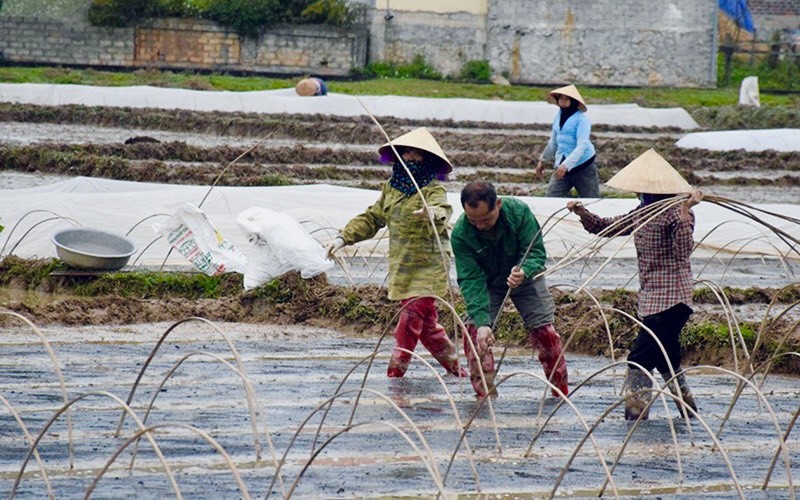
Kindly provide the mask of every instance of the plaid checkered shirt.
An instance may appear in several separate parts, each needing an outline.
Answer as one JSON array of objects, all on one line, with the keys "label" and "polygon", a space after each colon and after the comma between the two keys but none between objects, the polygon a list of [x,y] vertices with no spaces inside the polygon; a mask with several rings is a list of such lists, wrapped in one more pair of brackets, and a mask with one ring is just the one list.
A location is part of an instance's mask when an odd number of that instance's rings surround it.
[{"label": "plaid checkered shirt", "polygon": [[[679,303],[692,306],[693,275],[691,269],[690,257],[693,247],[694,214],[689,210],[690,217],[687,221],[680,217],[680,205],[675,205],[648,222],[634,234],[634,240],[638,261],[640,287],[638,307],[638,314],[642,318],[665,310]],[[604,236],[622,236],[629,235],[641,224],[658,212],[644,210],[644,205],[639,205],[635,210],[623,215],[605,218],[587,211],[581,218],[582,225],[590,233],[597,234],[619,221],[625,220]]]}]

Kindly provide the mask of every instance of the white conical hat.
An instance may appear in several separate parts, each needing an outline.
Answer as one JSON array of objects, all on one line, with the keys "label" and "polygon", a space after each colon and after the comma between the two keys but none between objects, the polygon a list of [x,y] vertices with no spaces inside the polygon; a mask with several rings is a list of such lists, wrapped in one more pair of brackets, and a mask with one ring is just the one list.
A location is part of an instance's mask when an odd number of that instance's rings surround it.
[{"label": "white conical hat", "polygon": [[575,85],[570,85],[558,88],[548,93],[548,101],[552,104],[557,104],[557,95],[565,95],[579,102],[579,106],[578,106],[581,111],[586,112],[587,108],[585,102]]},{"label": "white conical hat", "polygon": [[670,164],[653,149],[649,149],[626,166],[605,183],[608,187],[639,193],[662,194],[678,194],[691,192],[694,188]]},{"label": "white conical hat", "polygon": [[379,153],[383,155],[387,153],[386,149],[391,149],[389,145],[413,147],[422,150],[437,156],[441,161],[442,167],[446,167],[448,174],[453,169],[452,165],[435,139],[425,127],[421,127],[411,131],[385,144],[379,148]]}]

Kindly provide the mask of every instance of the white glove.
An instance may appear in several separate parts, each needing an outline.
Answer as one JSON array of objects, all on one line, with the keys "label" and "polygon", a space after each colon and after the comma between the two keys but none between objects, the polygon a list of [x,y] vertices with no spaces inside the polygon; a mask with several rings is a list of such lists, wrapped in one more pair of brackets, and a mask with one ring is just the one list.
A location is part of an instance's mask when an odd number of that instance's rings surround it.
[{"label": "white glove", "polygon": [[341,237],[337,236],[332,242],[327,245],[326,250],[326,256],[328,259],[332,259],[335,252],[344,246],[345,244],[344,240]]},{"label": "white glove", "polygon": [[478,352],[479,356],[483,356],[494,343],[495,340],[493,335],[492,330],[489,326],[483,326],[478,328],[476,337],[476,348]]}]

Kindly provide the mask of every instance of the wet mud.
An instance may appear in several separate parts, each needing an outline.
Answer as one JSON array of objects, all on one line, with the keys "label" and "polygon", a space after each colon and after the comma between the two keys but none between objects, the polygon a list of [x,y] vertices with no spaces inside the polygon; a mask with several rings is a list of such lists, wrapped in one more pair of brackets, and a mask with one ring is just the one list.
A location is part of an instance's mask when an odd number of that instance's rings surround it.
[{"label": "wet mud", "polygon": [[[377,187],[388,174],[388,169],[379,163],[374,148],[386,141],[378,128],[364,117],[317,117],[286,115],[259,115],[142,110],[113,110],[101,108],[24,106],[16,110],[0,104],[0,169],[39,175],[94,176],[125,180],[210,185],[227,164],[249,150],[219,181],[220,185],[248,186],[317,183],[322,182],[357,187]],[[679,135],[670,129],[630,129],[608,130],[596,126],[593,139],[598,151],[597,162],[602,182],[606,180],[636,156],[653,146],[693,184],[708,192],[765,203],[792,202],[792,191],[800,182],[800,153],[682,150],[673,146]],[[518,127],[471,123],[431,122],[436,137],[456,167],[448,189],[457,190],[468,181],[480,178],[492,180],[502,193],[517,195],[543,195],[548,179],[533,177],[532,164],[547,140],[547,127]],[[392,137],[424,124],[388,119],[382,124]]]},{"label": "wet mud", "polygon": [[[204,323],[186,323],[174,328],[148,367],[132,400],[132,408],[142,419],[155,396],[146,425],[159,425],[155,438],[185,498],[243,497],[230,469],[235,467],[253,499],[266,496],[280,462],[282,483],[274,483],[270,499],[292,491],[297,498],[432,497],[438,493],[437,474],[447,496],[485,494],[533,499],[550,495],[596,498],[618,455],[622,454],[604,496],[673,498],[733,498],[741,491],[747,498],[789,498],[789,483],[800,480],[800,450],[793,436],[787,442],[788,465],[780,457],[772,474],[768,470],[780,443],[779,435],[797,410],[797,380],[770,375],[759,393],[748,387],[725,419],[736,389],[736,379],[710,367],[688,372],[698,404],[700,417],[684,422],[672,401],[655,404],[649,420],[634,428],[613,405],[619,400],[623,368],[610,368],[607,358],[568,355],[573,406],[556,409],[557,399],[544,395],[541,368],[529,350],[510,350],[497,380],[504,379],[491,409],[478,405],[467,379],[444,377],[444,387],[417,358],[404,379],[386,379],[388,338],[369,372],[359,362],[376,350],[377,338],[347,338],[332,330],[308,327],[217,323],[239,352],[256,404],[260,444],[254,440],[242,378],[209,354],[235,362],[219,332]],[[171,323],[141,325],[43,328],[61,366],[69,399],[104,390],[125,399],[155,344]],[[81,497],[112,455],[137,429],[129,416],[119,437],[114,432],[120,418],[119,406],[107,396],[95,395],[73,405],[74,467],[70,468],[66,416],[56,420],[43,436],[38,449],[57,498]],[[64,402],[47,353],[26,328],[5,328],[1,337],[0,389],[35,437]],[[97,484],[93,497],[171,497],[175,494],[150,444],[142,441],[130,473],[131,449],[126,449]],[[28,448],[17,423],[6,411],[0,413],[0,491],[10,492]],[[18,498],[42,498],[47,492],[35,461],[30,461],[17,491]],[[229,454],[232,467],[206,442],[176,423],[204,429]],[[340,396],[324,418],[317,409],[338,392]],[[166,373],[191,352],[170,378],[160,387]],[[465,441],[459,446],[462,425],[467,428]],[[592,441],[581,442],[593,425]],[[266,436],[274,445],[274,460]],[[363,379],[365,391],[357,398]],[[676,433],[673,443],[670,420]]]},{"label": "wet mud", "polygon": [[[22,314],[40,325],[116,325],[168,321],[189,317],[202,317],[213,321],[267,323],[331,328],[354,337],[379,336],[393,327],[398,303],[388,300],[383,283],[387,272],[385,259],[347,258],[348,272],[338,267],[321,276],[306,280],[293,272],[253,290],[242,291],[241,275],[231,273],[202,283],[182,273],[139,273],[94,276],[46,274],[53,264],[48,261],[26,261],[9,256],[0,265],[0,303],[6,309]],[[710,287],[699,285],[685,336],[691,337],[683,347],[686,365],[712,364],[733,369],[743,353],[735,355],[728,335],[715,334],[718,325],[726,325],[731,313],[746,332],[753,332],[747,342],[752,350],[755,332],[764,330],[761,346],[751,359],[758,364],[777,352],[800,351],[800,308],[793,306],[800,298],[800,289],[794,276],[776,263],[747,258],[731,268],[711,258],[703,269],[703,278],[725,284],[725,307]],[[556,303],[555,326],[564,338],[570,352],[610,357],[624,356],[638,329],[633,321],[606,311],[610,318],[608,326],[596,306],[635,312],[637,300],[634,259],[617,259],[605,268],[603,278],[581,295],[573,292],[594,272],[588,260],[583,269],[567,268],[547,278]],[[515,347],[526,346],[528,334],[511,304],[507,306],[497,324],[497,338]],[[775,373],[800,374],[800,357],[784,356],[772,365]],[[456,324],[443,306],[439,317],[449,332],[455,332]],[[454,305],[457,311],[465,307],[456,288]],[[0,327],[11,325],[16,320],[0,317]],[[614,341],[609,345],[607,328]]]},{"label": "wet mud", "polygon": [[[592,304],[558,289],[579,285],[592,270],[584,266],[549,278],[558,302],[557,327],[564,337],[576,336],[567,350],[571,384],[586,383],[569,398],[578,411],[563,406],[545,423],[557,400],[546,398],[539,364],[512,334],[499,340],[511,347],[500,376],[510,375],[493,404],[496,430],[488,408],[479,408],[467,380],[444,379],[463,425],[478,412],[466,435],[472,455],[458,443],[461,428],[444,389],[418,359],[404,380],[385,379],[386,349],[366,378],[366,387],[381,394],[349,392],[338,400],[314,437],[322,417],[312,411],[335,394],[346,373],[373,351],[381,333],[390,328],[396,305],[386,301],[380,262],[371,262],[353,285],[337,270],[308,288],[298,277],[284,277],[279,285],[255,294],[225,293],[213,298],[175,294],[136,295],[113,289],[87,293],[88,288],[57,286],[49,282],[3,282],[0,304],[40,324],[56,352],[70,398],[106,390],[124,399],[158,338],[175,320],[200,316],[212,321],[233,337],[256,395],[261,456],[257,456],[242,378],[208,354],[192,354],[161,390],[157,385],[172,365],[191,352],[211,352],[234,362],[215,329],[194,323],[177,328],[156,356],[132,405],[142,417],[152,396],[157,396],[150,423],[166,425],[156,436],[185,498],[245,496],[224,458],[196,434],[172,424],[192,425],[208,433],[225,449],[251,497],[266,497],[278,469],[267,444],[271,437],[277,459],[288,456],[270,496],[277,498],[297,484],[294,493],[303,498],[435,496],[452,454],[457,457],[441,489],[448,495],[488,495],[537,498],[550,495],[596,497],[632,426],[623,420],[620,408],[603,413],[619,400],[623,369],[590,375],[624,354],[636,328],[614,319],[614,343],[609,346],[601,319],[586,313]],[[156,182],[210,185],[232,160],[259,143],[219,180],[222,186],[324,183],[376,188],[388,175],[388,168],[378,163],[375,150],[385,138],[367,118],[316,117],[103,109],[69,106],[59,108],[0,104],[0,185],[15,189],[78,175]],[[788,463],[781,458],[762,492],[780,437],[797,410],[798,380],[778,374],[800,372],[797,358],[790,356],[763,381],[764,400],[748,388],[724,421],[735,393],[737,378],[704,365],[737,369],[742,358],[726,347],[708,345],[685,353],[702,420],[675,421],[676,445],[671,437],[668,414],[677,417],[672,400],[654,407],[652,418],[636,429],[603,495],[632,497],[695,498],[787,498],[800,477],[797,429],[787,439]],[[708,192],[750,203],[797,203],[800,153],[711,152],[675,149],[676,130],[594,127],[601,178],[605,180],[647,148],[655,147],[693,183]],[[541,195],[548,181],[531,176],[531,162],[546,143],[547,127],[524,128],[472,123],[387,121],[382,123],[392,137],[422,124],[431,127],[456,168],[447,190],[456,191],[469,179],[493,180],[502,194]],[[57,498],[82,496],[105,463],[136,429],[129,418],[120,437],[114,434],[120,411],[108,396],[91,396],[74,407],[75,467],[70,469],[65,418],[44,434],[40,449]],[[29,330],[7,318],[0,324],[0,391],[35,437],[63,403],[50,359]],[[731,295],[732,304],[754,329],[766,323],[787,352],[798,348],[797,315],[767,322],[766,311],[777,289],[798,284],[796,265],[752,260],[712,263],[705,277],[739,289]],[[99,483],[94,497],[163,497],[175,494],[150,444],[142,443],[131,473],[126,470],[132,454],[126,450]],[[29,447],[8,408],[0,413],[0,491],[9,493]],[[603,289],[619,292],[605,302],[626,311],[635,310],[635,262],[619,261],[604,269]],[[31,461],[17,493],[22,498],[44,498],[47,488]],[[725,311],[712,300],[699,300],[692,322],[726,324]],[[343,388],[356,391],[366,372],[361,365]],[[518,315],[506,314],[500,329],[519,332]],[[587,427],[596,424],[595,441],[580,445]],[[313,451],[330,437],[331,441],[303,473]],[[794,302],[789,298],[779,302],[784,309]],[[535,433],[543,433],[526,453]],[[419,452],[400,433],[405,431]],[[397,410],[406,412],[415,428]]]}]

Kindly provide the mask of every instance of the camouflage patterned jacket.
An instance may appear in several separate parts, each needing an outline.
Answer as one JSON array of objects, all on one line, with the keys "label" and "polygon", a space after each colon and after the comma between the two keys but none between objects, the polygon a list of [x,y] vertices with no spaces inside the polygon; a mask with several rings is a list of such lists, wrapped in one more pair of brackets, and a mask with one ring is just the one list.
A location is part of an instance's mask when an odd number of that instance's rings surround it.
[{"label": "camouflage patterned jacket", "polygon": [[352,244],[373,237],[379,229],[385,226],[389,229],[389,251],[388,296],[390,300],[401,300],[413,297],[429,295],[445,296],[447,290],[450,249],[447,225],[453,211],[441,182],[433,181],[420,189],[433,213],[435,224],[446,253],[448,262],[444,264],[429,222],[412,214],[423,206],[419,194],[407,196],[385,182],[378,201],[361,214],[350,220],[340,234],[346,244]]}]

